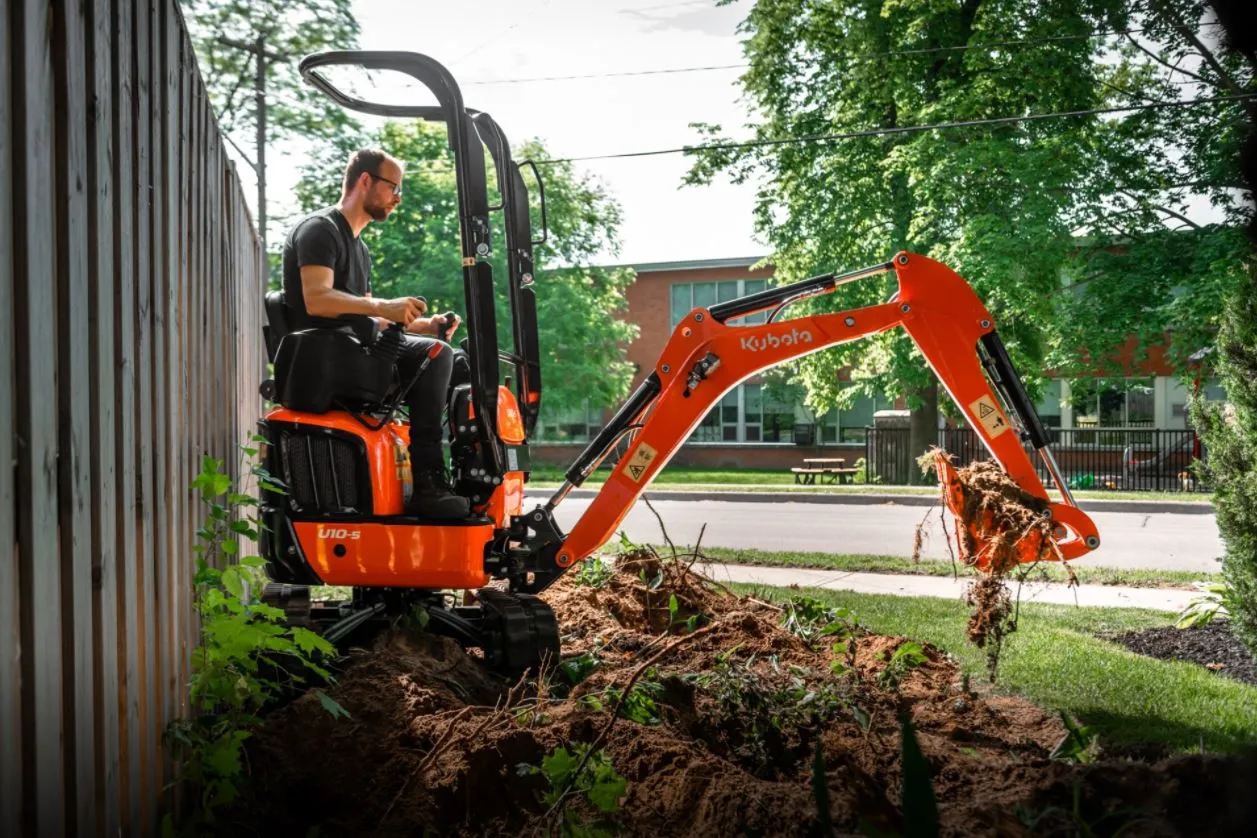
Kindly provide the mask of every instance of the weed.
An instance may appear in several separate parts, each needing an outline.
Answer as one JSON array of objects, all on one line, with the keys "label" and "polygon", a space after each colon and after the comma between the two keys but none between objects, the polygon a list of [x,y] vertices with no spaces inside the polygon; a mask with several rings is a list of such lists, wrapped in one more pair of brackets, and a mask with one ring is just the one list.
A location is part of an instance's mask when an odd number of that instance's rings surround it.
[{"label": "weed", "polygon": [[742,663],[718,658],[711,670],[684,675],[682,679],[707,693],[714,701],[714,708],[706,713],[711,724],[711,736],[760,776],[766,777],[794,766],[807,752],[808,746],[827,722],[852,706],[849,685],[800,667],[782,668],[776,658],[768,658],[771,675],[762,675],[754,669],[755,659],[753,655]]},{"label": "weed", "polygon": [[[256,600],[251,593],[264,585],[263,560],[256,556],[239,556],[239,536],[254,542],[262,525],[251,509],[257,501],[251,496],[233,490],[231,477],[222,471],[223,461],[205,456],[201,470],[192,485],[209,509],[207,520],[197,531],[194,605],[200,617],[200,643],[192,654],[193,673],[189,684],[192,717],[171,722],[162,736],[178,764],[178,782],[183,783],[196,802],[181,830],[196,835],[216,821],[217,813],[235,801],[246,774],[242,759],[244,745],[259,721],[264,708],[295,684],[304,683],[307,672],[329,682],[332,676],[319,665],[320,658],[336,654],[333,645],[307,629],[286,626],[284,612]],[[333,716],[348,716],[347,711],[321,690],[319,700]],[[269,489],[282,492],[283,488],[257,465],[251,471]],[[163,820],[163,833],[175,834],[176,826],[172,815]],[[257,449],[241,448],[247,456],[257,456]]]},{"label": "weed", "polygon": [[899,645],[893,653],[884,653],[887,663],[878,677],[879,684],[893,690],[897,689],[901,682],[910,672],[928,661],[923,649],[917,642],[907,641]]},{"label": "weed", "polygon": [[635,683],[621,703],[623,691],[616,687],[609,687],[599,693],[592,693],[582,696],[582,701],[592,709],[602,711],[609,705],[618,705],[618,716],[644,725],[658,725],[661,721],[658,700],[662,698],[664,693],[663,685],[656,680],[657,673],[653,668],[645,672],[642,679]]},{"label": "weed", "polygon": [[[542,802],[553,810],[561,804],[566,796],[576,796],[593,806],[596,812],[592,817],[568,807],[563,807],[559,833],[566,838],[609,838],[617,833],[619,826],[614,816],[627,787],[627,780],[617,772],[604,751],[589,754],[590,744],[573,742],[571,750],[561,745],[542,759],[540,766],[522,762],[517,767],[517,775],[522,776],[541,774],[547,780],[548,788],[542,795]],[[572,776],[583,761],[585,765],[577,777]]]},{"label": "weed", "polygon": [[598,589],[605,588],[613,578],[615,573],[612,564],[599,556],[592,556],[582,562],[572,577],[573,583],[578,586],[586,586]]},{"label": "weed", "polygon": [[813,646],[820,638],[839,635],[844,639],[850,635],[856,626],[854,617],[850,611],[840,607],[828,606],[813,597],[803,596],[793,596],[784,602],[781,624],[786,630]]},{"label": "weed", "polygon": [[1064,761],[1084,764],[1093,762],[1098,754],[1098,742],[1096,734],[1089,728],[1083,725],[1070,714],[1062,710],[1058,713],[1067,731],[1050,754],[1050,758]]},{"label": "weed", "polygon": [[1177,628],[1183,629],[1207,625],[1215,619],[1228,619],[1236,610],[1236,596],[1229,584],[1223,583],[1196,583],[1195,587],[1203,592],[1200,596],[1193,598],[1185,609],[1178,616],[1175,624]]}]

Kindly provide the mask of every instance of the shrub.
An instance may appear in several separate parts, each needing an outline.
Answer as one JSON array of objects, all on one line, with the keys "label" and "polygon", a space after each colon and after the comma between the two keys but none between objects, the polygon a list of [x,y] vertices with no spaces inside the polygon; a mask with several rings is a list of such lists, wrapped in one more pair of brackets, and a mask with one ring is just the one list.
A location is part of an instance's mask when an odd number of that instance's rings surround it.
[{"label": "shrub", "polygon": [[1222,570],[1234,606],[1230,615],[1235,632],[1257,657],[1257,277],[1251,268],[1225,309],[1216,345],[1217,371],[1227,395],[1227,404],[1206,403],[1197,396],[1192,399],[1191,415],[1205,446],[1204,470],[1213,487],[1218,528],[1226,546]]}]

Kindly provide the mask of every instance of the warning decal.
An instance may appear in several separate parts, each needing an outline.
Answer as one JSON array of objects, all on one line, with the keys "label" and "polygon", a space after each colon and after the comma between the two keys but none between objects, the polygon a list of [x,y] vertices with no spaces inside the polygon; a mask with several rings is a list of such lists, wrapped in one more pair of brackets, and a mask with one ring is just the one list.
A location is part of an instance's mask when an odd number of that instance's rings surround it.
[{"label": "warning decal", "polygon": [[971,411],[976,414],[980,423],[993,439],[1009,429],[1008,421],[989,395],[984,395],[970,405]]},{"label": "warning decal", "polygon": [[657,451],[643,442],[637,448],[633,454],[628,460],[624,470],[627,475],[636,482],[641,482],[649,464],[655,459]]}]

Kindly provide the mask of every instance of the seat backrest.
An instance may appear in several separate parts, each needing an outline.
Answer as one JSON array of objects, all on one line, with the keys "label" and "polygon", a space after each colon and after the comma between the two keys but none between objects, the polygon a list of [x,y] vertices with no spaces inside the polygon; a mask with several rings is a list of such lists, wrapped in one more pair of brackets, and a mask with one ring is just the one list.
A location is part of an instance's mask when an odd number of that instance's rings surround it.
[{"label": "seat backrest", "polygon": [[268,324],[263,327],[264,336],[269,360],[274,362],[280,341],[291,331],[288,318],[285,295],[282,290],[267,292],[264,304]]}]

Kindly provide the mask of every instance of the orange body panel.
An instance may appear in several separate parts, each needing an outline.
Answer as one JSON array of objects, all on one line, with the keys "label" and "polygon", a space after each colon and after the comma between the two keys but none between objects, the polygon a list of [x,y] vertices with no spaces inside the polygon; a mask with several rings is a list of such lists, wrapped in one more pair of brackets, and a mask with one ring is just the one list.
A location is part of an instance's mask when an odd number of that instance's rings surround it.
[{"label": "orange body panel", "polygon": [[500,385],[498,395],[497,411],[498,419],[498,436],[505,443],[513,445],[519,445],[524,443],[525,439],[523,420],[514,394],[506,387]]},{"label": "orange body panel", "polygon": [[521,515],[524,495],[524,476],[522,472],[508,472],[503,475],[503,482],[494,491],[484,509],[481,513],[492,519],[500,527],[507,527],[509,523],[509,517]]},{"label": "orange body panel", "polygon": [[493,537],[494,526],[488,523],[477,526],[453,526],[323,522],[292,522],[305,558],[326,585],[390,586],[428,588],[478,588],[487,584],[490,578],[484,571],[484,547]]},{"label": "orange body panel", "polygon": [[[965,280],[943,264],[919,255],[900,253],[892,261],[900,289],[891,302],[833,314],[823,314],[754,326],[728,326],[715,320],[706,309],[696,309],[677,325],[654,370],[662,386],[658,397],[634,421],[644,425],[589,507],[570,531],[556,560],[563,568],[590,555],[611,537],[630,508],[710,409],[724,395],[750,376],[789,360],[899,326],[904,327],[993,456],[1019,485],[1032,495],[1048,500],[1047,492],[984,375],[977,353],[979,337],[996,329],[993,318]],[[1098,544],[1097,528],[1084,512],[1068,504],[1051,504],[1055,522],[1064,529],[1058,541],[1064,559],[1075,558],[1089,551],[1086,538]],[[710,352],[720,360],[692,392],[686,392],[687,377]],[[993,424],[990,409],[995,408],[1000,424]]]}]

